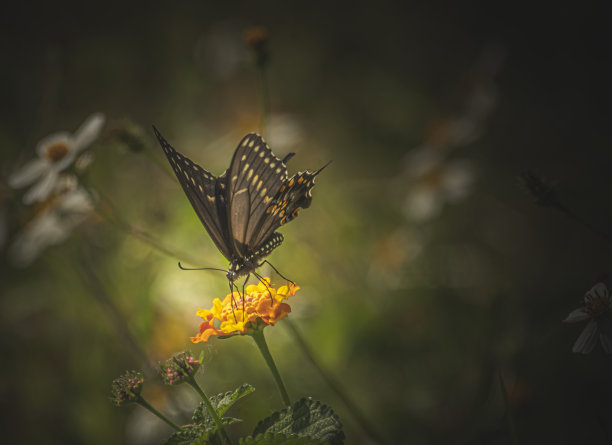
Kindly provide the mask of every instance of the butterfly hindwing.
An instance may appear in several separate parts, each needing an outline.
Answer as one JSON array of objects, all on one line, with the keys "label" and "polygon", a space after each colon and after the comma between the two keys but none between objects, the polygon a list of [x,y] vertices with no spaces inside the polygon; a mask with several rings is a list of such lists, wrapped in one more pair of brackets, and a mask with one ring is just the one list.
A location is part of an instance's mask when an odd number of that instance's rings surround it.
[{"label": "butterfly hindwing", "polygon": [[161,135],[155,127],[153,127],[155,133],[179,182],[202,223],[217,247],[228,260],[232,257],[232,251],[227,220],[225,191],[226,187],[225,182],[226,177],[222,175],[218,178],[176,151]]},{"label": "butterfly hindwing", "polygon": [[236,150],[228,171],[227,182],[227,209],[230,232],[235,252],[241,256],[246,256],[256,250],[266,238],[261,239],[259,235],[263,221],[269,217],[265,212],[287,178],[287,167],[271,150],[259,135],[251,133],[243,138]]},{"label": "butterfly hindwing", "polygon": [[322,170],[319,170],[313,173],[308,171],[296,173],[293,177],[285,181],[278,191],[277,195],[272,201],[266,210],[267,218],[264,219],[258,232],[258,236],[254,243],[258,244],[264,242],[278,227],[289,222],[297,217],[298,212],[301,208],[305,208],[309,207],[312,200],[311,190],[314,186],[314,182],[316,175]]}]

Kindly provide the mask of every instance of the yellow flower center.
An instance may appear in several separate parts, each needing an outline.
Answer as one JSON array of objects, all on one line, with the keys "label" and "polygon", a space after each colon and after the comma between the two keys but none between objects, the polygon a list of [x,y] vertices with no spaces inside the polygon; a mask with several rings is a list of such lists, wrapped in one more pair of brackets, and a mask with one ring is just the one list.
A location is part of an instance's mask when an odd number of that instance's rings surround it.
[{"label": "yellow flower center", "polygon": [[63,140],[58,142],[54,143],[48,147],[45,152],[45,155],[51,162],[56,163],[65,157],[69,150],[68,146]]},{"label": "yellow flower center", "polygon": [[585,302],[586,306],[586,310],[589,315],[593,318],[598,318],[604,315],[609,311],[609,307],[610,303],[608,298],[605,296],[598,296],[589,299]]}]

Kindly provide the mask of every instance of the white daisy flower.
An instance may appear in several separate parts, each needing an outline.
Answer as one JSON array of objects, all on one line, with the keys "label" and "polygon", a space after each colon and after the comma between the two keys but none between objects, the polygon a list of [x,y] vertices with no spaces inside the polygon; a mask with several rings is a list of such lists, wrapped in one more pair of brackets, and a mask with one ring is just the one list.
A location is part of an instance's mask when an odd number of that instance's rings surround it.
[{"label": "white daisy flower", "polygon": [[589,320],[587,324],[575,343],[572,350],[573,352],[587,354],[591,352],[595,347],[599,340],[603,348],[606,353],[612,353],[612,320],[610,317],[612,306],[612,298],[606,285],[600,282],[591,288],[584,296],[584,307],[573,310],[563,322],[572,323]]},{"label": "white daisy flower", "polygon": [[94,204],[90,195],[82,187],[77,187],[58,196],[52,207],[38,215],[24,227],[11,246],[9,254],[13,262],[18,266],[25,267],[34,261],[48,247],[62,243],[69,237],[73,229],[81,223],[91,212],[94,208]]},{"label": "white daisy flower", "polygon": [[31,184],[35,183],[26,193],[23,198],[24,204],[30,204],[42,201],[49,197],[54,190],[61,172],[70,166],[75,160],[78,154],[87,147],[99,136],[106,118],[100,113],[95,113],[88,118],[74,134],[66,132],[59,132],[48,136],[40,141],[36,149],[38,157],[26,164],[21,169],[9,176],[8,181],[11,188],[22,188]]}]

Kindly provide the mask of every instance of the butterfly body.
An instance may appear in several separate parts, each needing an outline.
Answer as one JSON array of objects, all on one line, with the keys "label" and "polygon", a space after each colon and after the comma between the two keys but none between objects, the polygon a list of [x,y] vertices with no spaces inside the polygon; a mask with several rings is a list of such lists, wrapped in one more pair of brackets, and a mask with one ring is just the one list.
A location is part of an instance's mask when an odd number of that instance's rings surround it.
[{"label": "butterfly body", "polygon": [[248,275],[261,265],[267,256],[283,242],[283,236],[274,230],[295,218],[301,208],[309,207],[312,199],[311,192],[315,178],[321,170],[298,172],[289,179],[286,164],[293,154],[289,154],[282,160],[275,156],[260,136],[253,133],[247,134],[240,142],[226,171],[217,178],[213,175],[175,150],[153,126],[156,135],[188,199],[216,246],[229,262],[228,279],[231,283],[241,276]]}]

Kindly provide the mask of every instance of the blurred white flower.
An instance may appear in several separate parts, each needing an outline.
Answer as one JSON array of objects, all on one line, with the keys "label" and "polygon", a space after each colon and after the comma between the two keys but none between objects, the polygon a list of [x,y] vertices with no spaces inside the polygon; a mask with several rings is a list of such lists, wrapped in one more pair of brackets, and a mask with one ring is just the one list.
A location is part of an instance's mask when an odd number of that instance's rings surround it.
[{"label": "blurred white flower", "polygon": [[407,219],[417,222],[424,222],[431,219],[440,213],[445,203],[454,203],[458,202],[467,196],[471,190],[474,179],[473,165],[467,161],[446,161],[441,151],[428,147],[420,147],[406,157],[405,176],[407,180],[408,193],[403,203],[403,212]]},{"label": "blurred white flower", "polygon": [[408,192],[403,205],[403,212],[407,219],[417,222],[425,222],[438,215],[446,202],[455,203],[466,197],[471,191],[474,180],[474,168],[470,161],[451,161],[447,159],[452,150],[472,143],[480,137],[484,130],[485,124],[497,102],[497,91],[494,81],[503,61],[503,52],[498,48],[492,47],[485,50],[472,71],[473,82],[459,112],[451,116],[435,121],[432,126],[432,131],[421,146],[411,151],[405,156],[404,178]]},{"label": "blurred white flower", "polygon": [[270,135],[267,142],[273,147],[276,152],[281,152],[281,153],[289,151],[297,144],[302,141],[304,133],[302,126],[299,120],[291,114],[285,113],[275,113],[270,115],[267,132]]},{"label": "blurred white flower", "polygon": [[86,148],[99,136],[106,118],[100,113],[95,113],[88,118],[74,134],[66,132],[59,132],[48,136],[41,140],[36,149],[38,157],[26,164],[21,169],[9,176],[8,181],[11,188],[21,188],[35,183],[26,193],[23,198],[23,203],[30,204],[47,199],[55,190],[61,172],[72,165],[79,153]]},{"label": "blurred white flower", "polygon": [[573,310],[563,322],[572,323],[589,320],[587,324],[575,343],[572,350],[573,352],[587,354],[591,352],[599,340],[606,353],[612,353],[612,321],[610,317],[610,309],[612,309],[612,299],[606,284],[599,282],[584,295],[584,307]]},{"label": "blurred white flower", "polygon": [[62,243],[68,238],[73,229],[77,226],[90,214],[94,207],[93,199],[83,188],[78,187],[73,189],[69,189],[60,195],[50,198],[49,207],[45,209],[26,225],[10,247],[9,255],[15,265],[23,267],[28,266],[48,247]]}]

